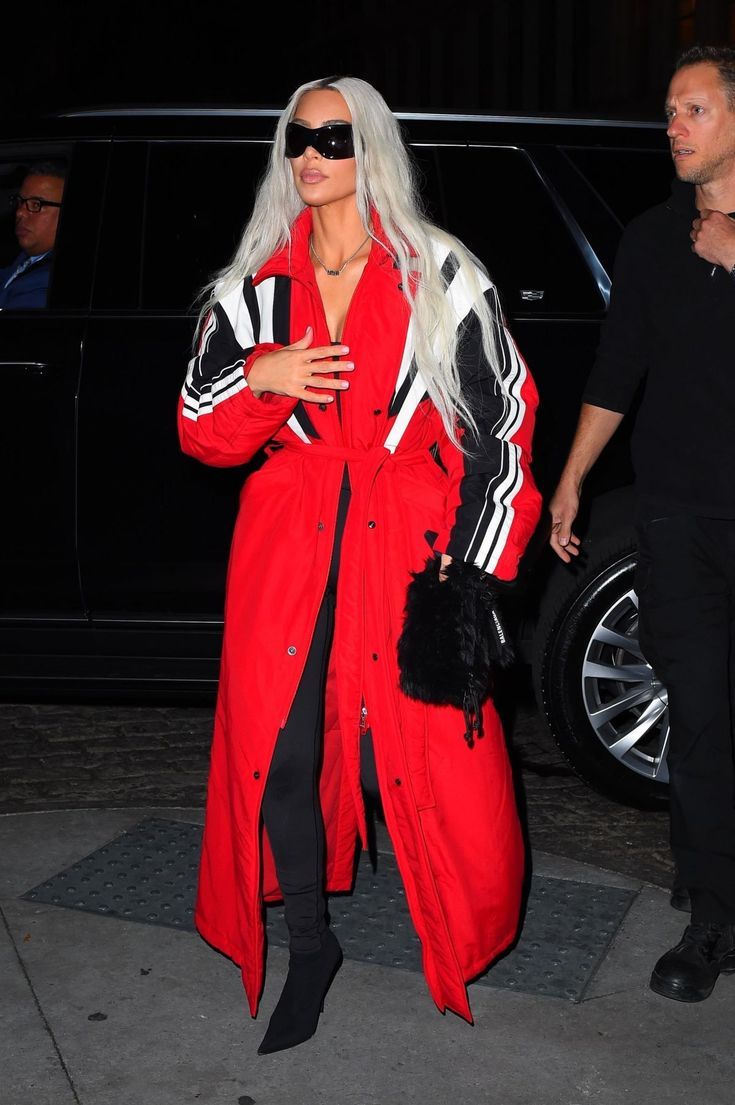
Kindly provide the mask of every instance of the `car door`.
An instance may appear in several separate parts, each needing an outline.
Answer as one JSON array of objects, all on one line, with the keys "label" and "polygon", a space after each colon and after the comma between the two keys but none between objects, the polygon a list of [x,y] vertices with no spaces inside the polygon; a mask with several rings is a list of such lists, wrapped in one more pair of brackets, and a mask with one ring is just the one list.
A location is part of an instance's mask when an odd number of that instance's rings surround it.
[{"label": "car door", "polygon": [[239,494],[247,469],[211,469],[181,454],[177,438],[176,413],[196,326],[196,295],[215,270],[228,263],[249,212],[268,147],[263,143],[174,140],[114,142],[93,304],[86,344],[80,402],[79,549],[84,593],[96,626],[109,627],[125,623],[180,628],[219,624],[222,618],[226,563]]},{"label": "car door", "polygon": [[[8,193],[18,190],[29,165],[51,158],[66,161],[67,177],[56,242],[47,306],[25,310],[7,309],[0,312],[0,372],[5,400],[5,414],[0,441],[0,461],[4,475],[2,565],[0,576],[0,611],[5,623],[17,624],[19,620],[84,622],[85,612],[79,582],[76,541],[76,405],[97,236],[101,187],[106,152],[104,143],[42,143],[0,146],[0,200],[8,211]],[[0,226],[3,250],[19,251],[12,238],[12,220]]]}]

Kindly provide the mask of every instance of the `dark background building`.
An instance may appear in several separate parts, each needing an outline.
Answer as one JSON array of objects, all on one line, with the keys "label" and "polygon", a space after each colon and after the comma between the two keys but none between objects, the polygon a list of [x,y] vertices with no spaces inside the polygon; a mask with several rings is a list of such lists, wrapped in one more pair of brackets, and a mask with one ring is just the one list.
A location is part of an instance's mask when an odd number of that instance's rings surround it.
[{"label": "dark background building", "polygon": [[374,82],[394,108],[465,111],[532,111],[656,117],[675,55],[691,42],[735,42],[735,0],[440,0],[305,0],[301,3],[233,2],[114,0],[102,5],[98,0],[40,0],[38,4],[17,8],[6,22],[2,112],[14,115],[108,102],[214,103],[280,105],[300,81],[334,73],[352,73]]}]

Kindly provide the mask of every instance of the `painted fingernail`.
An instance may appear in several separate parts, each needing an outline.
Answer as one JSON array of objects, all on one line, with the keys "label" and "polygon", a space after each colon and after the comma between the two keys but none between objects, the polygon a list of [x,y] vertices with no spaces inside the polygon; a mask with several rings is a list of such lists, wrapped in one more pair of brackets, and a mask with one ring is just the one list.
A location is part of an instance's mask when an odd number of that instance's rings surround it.
[{"label": "painted fingernail", "polygon": [[349,382],[347,381],[341,381],[341,389],[345,389],[349,388]]}]

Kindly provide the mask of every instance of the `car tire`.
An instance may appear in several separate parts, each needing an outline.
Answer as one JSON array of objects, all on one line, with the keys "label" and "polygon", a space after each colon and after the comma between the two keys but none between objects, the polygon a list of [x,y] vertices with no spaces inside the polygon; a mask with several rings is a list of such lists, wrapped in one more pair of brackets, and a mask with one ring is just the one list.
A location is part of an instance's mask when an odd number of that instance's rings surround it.
[{"label": "car tire", "polygon": [[638,614],[634,583],[637,550],[633,533],[591,544],[570,568],[560,564],[553,573],[539,617],[533,651],[533,679],[537,700],[557,745],[578,774],[599,791],[623,803],[644,808],[658,808],[668,801],[666,754],[668,743],[668,708],[666,691],[641,653],[638,643]]}]

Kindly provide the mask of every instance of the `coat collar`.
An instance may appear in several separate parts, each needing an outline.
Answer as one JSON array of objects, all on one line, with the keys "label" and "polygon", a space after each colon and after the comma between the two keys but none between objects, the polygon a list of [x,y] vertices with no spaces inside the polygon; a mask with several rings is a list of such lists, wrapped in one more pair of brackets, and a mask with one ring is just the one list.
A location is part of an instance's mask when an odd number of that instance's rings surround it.
[{"label": "coat collar", "polygon": [[[677,177],[673,179],[671,187],[671,196],[667,204],[668,208],[690,222],[700,214],[696,204],[696,191],[694,185],[680,181]],[[735,218],[735,212],[726,212],[731,218]]]},{"label": "coat collar", "polygon": [[695,186],[675,178],[671,182],[671,196],[666,206],[678,215],[690,221],[698,216],[695,199]]},{"label": "coat collar", "polygon": [[[281,275],[287,276],[307,282],[313,282],[313,270],[309,254],[309,240],[312,229],[312,208],[307,206],[300,213],[292,225],[290,239],[253,275],[253,284],[257,285],[270,277]],[[374,238],[368,260],[368,265],[399,271],[395,263],[391,248],[385,236],[378,214],[374,209],[371,213]]]}]

